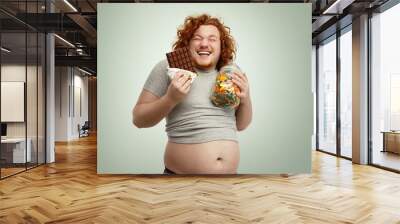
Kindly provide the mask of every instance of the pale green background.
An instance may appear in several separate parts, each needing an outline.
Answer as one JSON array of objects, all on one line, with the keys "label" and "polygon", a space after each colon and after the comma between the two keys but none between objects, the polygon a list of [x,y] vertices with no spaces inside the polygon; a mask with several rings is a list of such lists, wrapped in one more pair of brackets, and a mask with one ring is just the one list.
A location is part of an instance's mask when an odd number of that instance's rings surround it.
[{"label": "pale green background", "polygon": [[267,4],[261,3],[245,4],[167,4],[98,4],[98,158],[98,173],[131,174],[159,174],[163,172],[164,166],[163,162],[164,148],[167,138],[165,131],[165,120],[153,128],[139,129],[133,126],[131,112],[146,79],[153,66],[159,61],[165,58],[165,53],[169,52],[176,37],[177,27],[182,24],[186,16],[205,12],[221,18],[229,26],[238,46],[236,63],[248,74],[253,105],[253,121],[247,129],[239,133],[240,157],[239,174],[306,173],[311,172],[311,140],[313,121],[311,82],[311,4]]}]

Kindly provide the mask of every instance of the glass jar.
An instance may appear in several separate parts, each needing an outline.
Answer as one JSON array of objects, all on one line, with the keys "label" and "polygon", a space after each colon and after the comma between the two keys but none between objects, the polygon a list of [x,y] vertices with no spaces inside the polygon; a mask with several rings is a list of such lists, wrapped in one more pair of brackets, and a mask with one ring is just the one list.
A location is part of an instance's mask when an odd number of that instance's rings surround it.
[{"label": "glass jar", "polygon": [[236,94],[241,91],[237,85],[233,83],[232,78],[232,74],[235,72],[241,72],[240,68],[233,64],[229,64],[221,68],[216,78],[216,80],[211,98],[212,103],[217,107],[226,108],[236,108],[240,103],[240,98]]}]

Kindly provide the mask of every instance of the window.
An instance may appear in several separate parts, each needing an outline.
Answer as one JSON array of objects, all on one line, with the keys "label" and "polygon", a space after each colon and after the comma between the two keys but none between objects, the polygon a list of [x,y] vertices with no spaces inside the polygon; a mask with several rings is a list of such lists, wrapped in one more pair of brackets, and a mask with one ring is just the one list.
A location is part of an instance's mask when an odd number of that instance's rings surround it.
[{"label": "window", "polygon": [[351,26],[349,26],[347,30],[343,31],[343,33],[340,37],[340,119],[341,123],[340,128],[340,141],[341,145],[340,149],[341,155],[350,158],[352,157],[352,37]]},{"label": "window", "polygon": [[336,40],[334,35],[325,43],[319,45],[318,52],[318,104],[319,108],[318,113],[318,149],[332,153],[336,153]]},{"label": "window", "polygon": [[371,20],[372,60],[371,85],[371,101],[372,109],[371,113],[372,155],[372,163],[381,166],[397,170],[400,170],[400,132],[396,133],[391,131],[400,131],[400,65],[399,61],[400,43],[400,34],[397,28],[400,21],[400,6],[399,4],[381,13],[374,15]]}]

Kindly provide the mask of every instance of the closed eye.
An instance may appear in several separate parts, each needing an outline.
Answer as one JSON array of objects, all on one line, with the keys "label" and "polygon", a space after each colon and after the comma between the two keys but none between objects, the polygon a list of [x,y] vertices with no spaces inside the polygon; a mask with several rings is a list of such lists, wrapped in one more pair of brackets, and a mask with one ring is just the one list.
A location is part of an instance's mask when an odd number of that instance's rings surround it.
[{"label": "closed eye", "polygon": [[191,39],[195,40],[201,40],[202,38],[198,36],[196,36]]}]

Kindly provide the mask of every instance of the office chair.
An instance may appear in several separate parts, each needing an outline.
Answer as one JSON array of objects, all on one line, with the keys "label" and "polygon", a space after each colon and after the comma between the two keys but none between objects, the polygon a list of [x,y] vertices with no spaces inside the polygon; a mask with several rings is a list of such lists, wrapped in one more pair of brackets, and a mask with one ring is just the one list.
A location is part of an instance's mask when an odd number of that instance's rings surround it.
[{"label": "office chair", "polygon": [[85,121],[84,125],[83,126],[79,128],[79,124],[78,126],[79,130],[79,138],[82,137],[86,137],[90,134],[88,132],[90,128],[89,121]]}]

